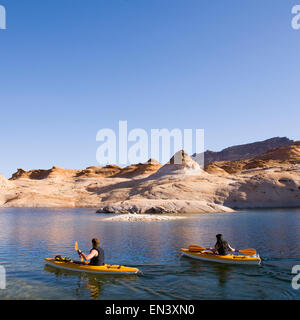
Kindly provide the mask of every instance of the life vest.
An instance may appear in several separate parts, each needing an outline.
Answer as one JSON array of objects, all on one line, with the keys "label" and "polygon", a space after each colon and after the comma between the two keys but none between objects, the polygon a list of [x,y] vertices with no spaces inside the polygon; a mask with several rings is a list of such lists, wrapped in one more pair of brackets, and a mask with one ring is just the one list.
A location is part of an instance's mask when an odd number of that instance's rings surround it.
[{"label": "life vest", "polygon": [[98,252],[98,256],[97,257],[93,257],[90,261],[90,265],[97,266],[105,265],[104,264],[104,250],[102,248],[98,247],[91,249],[90,252],[91,254],[92,250],[96,250]]},{"label": "life vest", "polygon": [[219,247],[217,251],[219,255],[227,255],[228,253],[228,245],[226,241],[224,241],[220,243],[217,243],[218,247]]}]

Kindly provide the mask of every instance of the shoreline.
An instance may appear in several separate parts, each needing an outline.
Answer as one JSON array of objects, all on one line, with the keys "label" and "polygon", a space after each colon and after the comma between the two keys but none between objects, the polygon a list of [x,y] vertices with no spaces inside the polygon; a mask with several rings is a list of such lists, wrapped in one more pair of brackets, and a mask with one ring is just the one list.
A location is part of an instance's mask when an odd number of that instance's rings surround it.
[{"label": "shoreline", "polygon": [[[180,212],[171,212],[173,213],[168,212],[154,213],[156,212],[146,214],[153,215],[161,215],[168,214],[172,215],[199,214],[205,214],[224,213],[237,212],[245,210],[257,210],[262,209],[266,210],[293,209],[300,209],[300,205],[289,205],[287,206],[251,206],[235,207],[229,208],[233,211],[220,212],[222,211],[208,212],[192,212],[188,213]],[[73,210],[80,209],[84,209],[97,210],[95,213],[100,214],[124,215],[128,214],[137,215],[141,215],[145,213],[140,213],[130,212],[126,213],[108,212],[96,212],[99,210],[99,206],[78,206],[74,207],[62,206],[33,206],[0,206],[0,210],[11,209],[28,209],[32,210],[37,209],[46,210],[75,209]]]}]

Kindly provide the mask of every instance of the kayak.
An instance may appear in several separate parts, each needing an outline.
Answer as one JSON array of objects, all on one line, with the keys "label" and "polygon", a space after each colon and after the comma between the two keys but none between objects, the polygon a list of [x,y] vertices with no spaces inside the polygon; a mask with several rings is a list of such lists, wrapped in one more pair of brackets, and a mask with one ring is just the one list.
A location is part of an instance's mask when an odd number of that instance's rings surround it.
[{"label": "kayak", "polygon": [[208,250],[204,250],[200,252],[192,252],[187,249],[181,249],[182,255],[190,258],[200,260],[213,262],[220,263],[229,264],[250,265],[258,265],[262,262],[258,254],[252,256],[242,255],[237,255],[229,254],[225,256],[214,254],[210,251]]},{"label": "kayak", "polygon": [[58,269],[81,272],[97,274],[136,274],[140,273],[139,269],[131,267],[124,266],[118,265],[110,265],[106,264],[102,266],[92,266],[87,263],[82,263],[78,261],[58,261],[54,259],[49,258],[45,258],[46,264],[50,266],[54,267]]}]

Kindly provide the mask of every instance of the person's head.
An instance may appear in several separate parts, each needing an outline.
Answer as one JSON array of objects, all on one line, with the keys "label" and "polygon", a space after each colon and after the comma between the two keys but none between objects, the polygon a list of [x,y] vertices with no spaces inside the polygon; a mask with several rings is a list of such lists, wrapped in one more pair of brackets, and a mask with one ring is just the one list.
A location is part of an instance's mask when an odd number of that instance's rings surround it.
[{"label": "person's head", "polygon": [[216,236],[217,240],[222,240],[223,239],[223,235],[221,234],[217,234]]},{"label": "person's head", "polygon": [[93,247],[99,247],[100,246],[100,242],[98,238],[94,238],[93,237],[92,242]]},{"label": "person's head", "polygon": [[218,244],[219,243],[224,241],[223,236],[222,234],[218,234],[216,236]]}]

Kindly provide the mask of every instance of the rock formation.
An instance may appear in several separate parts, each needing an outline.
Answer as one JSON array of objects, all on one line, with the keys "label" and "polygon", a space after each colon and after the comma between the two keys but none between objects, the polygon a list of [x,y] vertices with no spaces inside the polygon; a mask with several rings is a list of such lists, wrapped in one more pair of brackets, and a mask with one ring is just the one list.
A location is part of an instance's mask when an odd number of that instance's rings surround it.
[{"label": "rock formation", "polygon": [[[241,145],[234,146],[224,149],[219,152],[215,152],[208,150],[204,153],[204,158],[205,166],[212,162],[219,161],[229,161],[245,159],[254,157],[258,155],[266,152],[271,149],[276,148],[283,146],[287,146],[293,144],[294,141],[289,139],[285,137],[281,138],[277,137],[269,139],[262,141]],[[194,158],[198,155],[194,154],[193,157]]]},{"label": "rock formation", "polygon": [[18,169],[16,173],[13,174],[11,180],[15,180],[25,178],[36,180],[39,180],[49,178],[64,178],[77,176],[75,175],[79,173],[79,170],[67,169],[63,169],[56,166],[53,166],[51,169],[47,170],[34,170],[26,171],[22,169]]},{"label": "rock formation", "polygon": [[156,172],[163,166],[159,163],[159,162],[154,159],[150,159],[145,163],[141,163],[133,165],[123,168],[120,172],[115,174],[114,177],[131,178],[139,177],[144,176],[148,176]]},{"label": "rock formation", "polygon": [[10,188],[13,184],[2,175],[0,173],[0,190],[2,189],[6,189]]},{"label": "rock formation", "polygon": [[76,177],[82,177],[80,178],[86,177],[103,178],[112,177],[121,172],[122,171],[122,167],[115,165],[108,165],[104,167],[99,166],[95,166],[89,167],[77,173]]},{"label": "rock formation", "polygon": [[6,201],[8,196],[13,190],[15,186],[14,187],[14,183],[8,180],[2,175],[0,173],[0,208]]},{"label": "rock formation", "polygon": [[13,174],[11,180],[25,179],[40,180],[50,178],[102,178],[115,177],[132,178],[140,176],[147,176],[157,171],[161,167],[160,163],[153,159],[150,159],[145,163],[134,164],[126,167],[122,167],[115,165],[108,165],[104,167],[98,166],[92,166],[87,168],[83,170],[65,169],[60,168],[55,166],[48,170],[34,170],[26,171],[22,169],[18,169],[16,173]]},{"label": "rock formation", "polygon": [[206,172],[210,174],[219,175],[226,175],[229,173],[215,163],[213,162],[209,164],[205,167],[205,172]]},{"label": "rock formation", "polygon": [[212,203],[207,203],[206,201],[194,200],[182,200],[172,199],[166,200],[158,199],[160,200],[148,199],[131,199],[106,205],[97,211],[99,213],[112,213],[121,214],[130,213],[147,214],[176,213],[202,213],[225,212],[232,212],[233,210],[227,207],[220,205]]},{"label": "rock formation", "polygon": [[272,160],[279,161],[283,161],[283,163],[293,164],[300,164],[300,141],[297,141],[293,143],[293,144],[276,148],[271,149],[260,155],[254,158],[259,160],[268,161]]},{"label": "rock formation", "polygon": [[99,212],[156,214],[163,213],[190,213],[213,212],[226,212],[241,208],[288,207],[300,207],[300,141],[293,144],[274,148],[262,154],[241,160],[213,162],[207,165],[204,170],[188,155],[181,150],[173,156],[168,163],[163,166],[152,159],[143,164],[130,165],[124,168],[113,165],[102,167],[90,167],[84,170],[63,169],[55,167],[49,170],[35,170],[27,171],[19,169],[13,176],[11,182],[0,175],[0,207],[39,207],[72,208],[76,207],[97,208]]},{"label": "rock formation", "polygon": [[156,172],[152,175],[152,178],[156,178],[161,177],[167,175],[192,175],[205,174],[205,173],[201,168],[199,164],[195,161],[186,153],[182,150],[180,151],[179,151],[171,158],[169,162],[162,167]]},{"label": "rock formation", "polygon": [[290,167],[300,165],[300,141],[297,141],[291,145],[281,147],[272,149],[264,153],[252,158],[240,160],[232,161],[218,161],[211,163],[204,168],[208,172],[214,170],[223,170],[230,174],[236,174],[245,171],[258,168],[279,167]]}]

